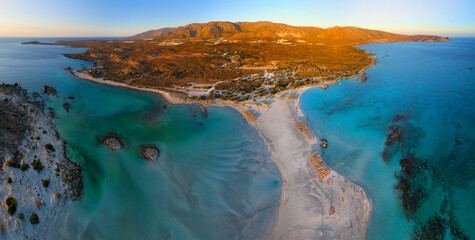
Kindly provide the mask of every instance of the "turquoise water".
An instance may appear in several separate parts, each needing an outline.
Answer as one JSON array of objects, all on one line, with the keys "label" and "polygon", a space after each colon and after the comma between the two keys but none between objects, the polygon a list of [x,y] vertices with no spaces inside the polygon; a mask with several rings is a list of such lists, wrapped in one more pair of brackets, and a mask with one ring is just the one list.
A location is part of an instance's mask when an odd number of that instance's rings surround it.
[{"label": "turquoise water", "polygon": [[[249,126],[241,114],[230,108],[208,107],[208,117],[201,116],[198,106],[182,105],[167,105],[158,95],[119,88],[115,88],[77,79],[62,68],[70,66],[74,68],[90,67],[91,63],[66,58],[61,54],[85,50],[55,46],[19,45],[24,39],[0,39],[0,82],[11,83],[17,82],[28,90],[42,92],[44,84],[55,87],[60,93],[58,97],[46,97],[48,106],[54,107],[57,117],[54,121],[60,134],[68,143],[69,156],[84,167],[85,194],[81,200],[70,205],[58,215],[59,222],[47,237],[51,239],[260,239],[268,239],[271,235],[279,203],[282,183],[278,169],[272,160],[263,141],[255,129]],[[124,139],[125,147],[121,152],[113,152],[103,146],[97,145],[97,137],[114,131]],[[152,143],[159,145],[161,150],[160,159],[154,164],[140,158],[139,145]],[[69,114],[62,106],[65,101],[72,105]],[[67,99],[71,95],[74,99]]]},{"label": "turquoise water", "polygon": [[[389,43],[360,46],[376,54],[377,64],[366,71],[368,79],[364,82],[353,79],[343,79],[340,84],[331,86],[325,90],[316,88],[306,91],[301,98],[301,105],[310,120],[310,125],[317,135],[328,140],[329,146],[324,155],[330,166],[361,183],[366,187],[373,201],[374,206],[368,232],[368,239],[410,239],[414,228],[418,229],[427,225],[428,220],[437,215],[455,227],[459,225],[461,233],[473,239],[475,235],[475,136],[475,70],[469,70],[475,67],[475,38],[456,38],[453,42],[435,43]],[[398,191],[393,188],[399,183],[394,174],[400,174],[399,159],[413,157],[420,164],[411,187],[424,196],[420,201],[415,212],[408,215],[404,213]],[[383,161],[382,156],[390,126],[399,126],[404,134],[402,140],[391,149],[392,157],[388,162]],[[450,226],[444,229],[446,239],[456,239],[451,232]],[[393,121],[397,114],[405,117],[399,121]]]}]

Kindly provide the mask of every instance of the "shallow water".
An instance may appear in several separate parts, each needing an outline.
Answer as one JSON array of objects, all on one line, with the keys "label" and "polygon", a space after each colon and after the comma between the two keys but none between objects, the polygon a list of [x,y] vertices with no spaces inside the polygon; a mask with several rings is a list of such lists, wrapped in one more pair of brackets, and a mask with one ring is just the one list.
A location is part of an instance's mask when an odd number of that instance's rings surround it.
[{"label": "shallow water", "polygon": [[[437,215],[449,221],[451,213],[466,237],[475,238],[475,192],[475,107],[475,71],[468,68],[475,68],[475,38],[456,38],[453,42],[435,43],[390,43],[365,45],[360,47],[375,53],[378,59],[377,64],[366,71],[367,80],[363,82],[353,79],[345,79],[325,90],[316,88],[306,91],[301,98],[301,105],[318,137],[327,138],[329,146],[323,156],[331,167],[351,177],[364,185],[367,189],[374,205],[368,232],[368,239],[410,239],[414,227],[425,226],[429,217]],[[400,172],[399,160],[411,154],[421,162],[420,174],[416,181],[420,191],[425,194],[420,203],[417,211],[409,217],[405,215],[397,191],[393,188],[398,183],[394,174]],[[400,151],[394,153],[388,164],[383,161],[382,156],[390,126],[399,125],[404,133]],[[396,114],[404,115],[404,119],[400,121],[393,121]],[[446,237],[451,238],[450,230],[446,228]],[[442,206],[443,200],[447,200],[448,205]]]},{"label": "shallow water", "polygon": [[[61,54],[85,50],[55,46],[19,45],[27,39],[0,39],[0,82],[17,83],[31,91],[43,92],[43,85],[51,85],[59,91],[59,97],[46,97],[48,106],[54,107],[58,119],[54,121],[60,134],[68,143],[69,156],[84,167],[85,194],[81,201],[72,204],[58,215],[59,223],[49,235],[51,239],[172,239],[250,239],[269,238],[274,224],[279,203],[282,183],[278,169],[272,160],[263,141],[255,129],[249,126],[241,114],[231,108],[208,107],[208,117],[202,117],[198,106],[182,105],[168,105],[157,95],[98,84],[75,78],[62,68],[70,66],[74,68],[90,67],[91,63],[66,58]],[[97,137],[113,131],[123,138],[126,147],[117,153],[97,144]],[[151,163],[141,159],[139,149],[141,144],[158,144],[161,151],[159,162]],[[69,114],[61,105],[67,101],[72,105]],[[69,95],[75,99],[66,99]]]}]

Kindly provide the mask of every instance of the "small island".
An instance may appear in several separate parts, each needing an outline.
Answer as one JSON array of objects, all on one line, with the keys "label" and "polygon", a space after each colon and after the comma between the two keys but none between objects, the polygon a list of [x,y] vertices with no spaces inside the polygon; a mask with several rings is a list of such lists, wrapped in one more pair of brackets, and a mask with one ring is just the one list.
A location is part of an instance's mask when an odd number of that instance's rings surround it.
[{"label": "small island", "polygon": [[104,145],[113,151],[118,151],[123,149],[124,145],[120,137],[115,133],[110,133],[100,138],[99,143]]},{"label": "small island", "polygon": [[26,42],[22,42],[21,44],[27,45],[30,44],[34,45],[37,44],[41,44],[41,42],[37,41],[30,41]]},{"label": "small island", "polygon": [[142,158],[149,161],[156,162],[158,159],[160,155],[160,151],[158,147],[156,145],[152,144],[145,144],[140,146]]}]

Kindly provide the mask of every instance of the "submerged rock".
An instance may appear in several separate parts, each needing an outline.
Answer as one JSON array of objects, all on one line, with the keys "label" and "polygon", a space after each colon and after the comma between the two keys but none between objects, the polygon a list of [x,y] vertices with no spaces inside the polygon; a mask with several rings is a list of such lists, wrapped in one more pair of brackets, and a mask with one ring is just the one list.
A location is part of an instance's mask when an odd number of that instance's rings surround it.
[{"label": "submerged rock", "polygon": [[403,136],[403,134],[400,126],[396,125],[394,126],[390,126],[389,129],[391,131],[387,136],[387,140],[385,141],[385,145],[386,147],[390,147],[392,145],[396,142],[400,142],[402,140]]},{"label": "submerged rock", "polygon": [[63,108],[69,113],[69,110],[71,106],[68,102],[66,102],[63,104]]},{"label": "submerged rock", "polygon": [[395,174],[398,184],[394,186],[394,189],[398,191],[398,197],[401,201],[405,215],[409,218],[413,218],[420,206],[422,201],[427,195],[424,188],[424,184],[422,182],[421,176],[423,176],[423,169],[424,164],[418,159],[411,155],[404,159],[401,159],[400,162],[401,170],[399,174]]},{"label": "submerged rock", "polygon": [[145,145],[141,145],[141,150],[142,158],[149,161],[153,161],[154,162],[158,160],[160,154],[160,150],[159,149],[156,145],[152,144],[143,144]]},{"label": "submerged rock", "polygon": [[50,86],[46,86],[48,85],[44,86],[44,94],[51,95],[52,95],[56,96],[57,94],[57,90]]},{"label": "submerged rock", "polygon": [[392,122],[398,122],[405,119],[406,117],[404,115],[396,114],[393,118]]},{"label": "submerged rock", "polygon": [[122,149],[124,145],[123,144],[120,138],[117,134],[113,133],[109,133],[100,140],[100,143],[103,144],[113,151],[117,151]]},{"label": "submerged rock", "polygon": [[51,118],[56,118],[56,115],[55,111],[52,107],[48,107],[48,116]]}]

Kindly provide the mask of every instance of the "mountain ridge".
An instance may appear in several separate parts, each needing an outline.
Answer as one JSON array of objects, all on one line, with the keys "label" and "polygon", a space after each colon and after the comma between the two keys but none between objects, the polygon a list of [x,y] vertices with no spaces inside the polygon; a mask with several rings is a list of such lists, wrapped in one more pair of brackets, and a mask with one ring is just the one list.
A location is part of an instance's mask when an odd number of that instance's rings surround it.
[{"label": "mountain ridge", "polygon": [[163,28],[148,31],[131,36],[126,39],[151,39],[165,40],[182,39],[180,40],[194,39],[203,40],[221,38],[225,38],[229,40],[245,41],[256,40],[277,40],[281,39],[323,43],[332,44],[361,44],[377,42],[405,42],[409,41],[428,42],[433,42],[450,41],[449,37],[444,37],[432,35],[409,35],[397,34],[378,30],[374,30],[350,26],[338,26],[326,28],[313,27],[293,26],[287,24],[264,21],[256,22],[239,22],[217,21],[212,21],[205,23],[194,23],[183,26]]}]

